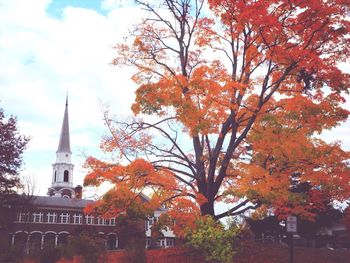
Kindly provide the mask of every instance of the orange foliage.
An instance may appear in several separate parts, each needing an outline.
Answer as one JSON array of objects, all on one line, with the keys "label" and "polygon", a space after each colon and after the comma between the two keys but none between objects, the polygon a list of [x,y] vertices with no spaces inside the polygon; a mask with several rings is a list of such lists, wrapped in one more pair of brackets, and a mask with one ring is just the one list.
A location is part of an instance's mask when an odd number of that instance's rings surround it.
[{"label": "orange foliage", "polygon": [[[339,143],[328,144],[319,139],[313,138],[312,134],[317,133],[325,129],[336,125],[348,114],[346,110],[338,109],[327,110],[327,115],[320,113],[333,106],[327,100],[320,103],[313,103],[300,96],[296,96],[292,99],[284,99],[275,103],[276,107],[281,107],[273,114],[267,114],[258,117],[252,132],[247,136],[247,140],[250,144],[252,157],[249,163],[237,163],[235,173],[240,175],[235,179],[234,190],[242,195],[257,199],[261,199],[277,207],[287,203],[294,198],[293,194],[289,191],[293,174],[300,174],[300,182],[307,182],[314,186],[320,187],[331,195],[333,199],[343,201],[349,197],[350,190],[349,183],[349,171],[348,161],[350,157],[350,153],[341,149]],[[307,212],[310,208],[305,204],[310,195],[301,200],[296,198],[294,213],[312,216]],[[317,117],[321,114],[325,117],[321,120]],[[289,210],[287,214],[293,212]]]},{"label": "orange foliage", "polygon": [[193,202],[187,199],[183,198],[179,198],[178,200],[177,198],[175,205],[171,207],[168,212],[169,216],[174,220],[174,224],[173,229],[177,236],[181,238],[185,236],[189,230],[194,229],[195,229],[195,224],[198,219],[199,219],[200,213],[197,205]]},{"label": "orange foliage", "polygon": [[[310,183],[314,189],[325,189],[330,195],[332,200],[344,200],[350,197],[349,170],[349,153],[341,149],[340,143],[326,143],[317,136],[325,130],[338,126],[347,119],[350,111],[343,109],[344,95],[349,92],[350,77],[337,68],[337,63],[348,60],[350,52],[349,47],[350,23],[346,17],[349,7],[348,1],[340,0],[325,1],[319,0],[302,1],[298,0],[235,1],[207,0],[212,12],[202,12],[204,0],[182,1],[164,1],[166,8],[161,11],[147,2],[139,0],[139,5],[149,12],[150,18],[140,23],[132,35],[133,43],[116,45],[117,56],[112,63],[119,66],[131,66],[137,69],[133,79],[138,86],[132,109],[135,115],[147,117],[120,122],[111,119],[107,113],[104,118],[111,135],[103,137],[101,148],[107,153],[112,153],[113,161],[108,163],[89,157],[86,163],[89,171],[84,184],[96,186],[107,180],[115,187],[105,195],[95,208],[101,211],[114,213],[124,211],[126,207],[136,204],[148,211],[164,205],[176,222],[175,226],[180,234],[188,226],[193,228],[193,221],[200,215],[211,215],[218,219],[226,216],[240,214],[260,206],[278,207],[294,199],[294,210],[288,212],[311,216],[305,202],[309,197],[302,199],[293,195],[290,190],[294,177],[298,174],[298,181]],[[224,201],[232,208],[222,214],[215,214],[214,205],[219,201]],[[151,193],[149,202],[142,202],[141,192]],[[129,165],[120,165],[128,161]]]}]

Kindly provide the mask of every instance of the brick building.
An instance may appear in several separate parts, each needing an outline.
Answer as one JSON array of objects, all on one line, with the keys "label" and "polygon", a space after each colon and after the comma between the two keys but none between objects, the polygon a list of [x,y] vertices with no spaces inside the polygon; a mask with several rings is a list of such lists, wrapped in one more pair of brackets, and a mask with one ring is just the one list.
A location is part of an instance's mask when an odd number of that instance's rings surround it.
[{"label": "brick building", "polygon": [[[68,109],[68,100],[66,99],[64,115],[58,148],[56,152],[56,161],[53,165],[52,180],[51,186],[48,190],[48,196],[36,196],[32,197],[31,204],[26,211],[18,211],[17,215],[12,228],[9,232],[10,245],[22,246],[28,251],[34,248],[42,248],[47,245],[56,246],[67,243],[69,235],[76,233],[82,230],[87,230],[96,234],[96,233],[104,239],[106,248],[110,250],[116,249],[121,246],[115,228],[115,218],[107,219],[90,215],[85,215],[83,211],[85,206],[94,201],[82,199],[82,186],[73,187],[73,170],[74,166],[71,159],[72,154],[70,144]],[[162,209],[155,211],[155,216],[144,223],[146,239],[146,246],[150,244],[151,228],[153,223],[162,212]],[[157,242],[158,246],[166,247],[173,246],[175,237],[172,231],[163,231],[164,237]]]},{"label": "brick building", "polygon": [[10,234],[11,245],[24,245],[26,249],[41,248],[47,245],[58,246],[67,243],[69,235],[84,230],[88,230],[98,234],[105,239],[105,244],[107,249],[114,249],[118,248],[118,240],[114,225],[115,223],[113,219],[107,220],[102,218],[84,215],[83,210],[86,204],[93,201],[74,198],[68,198],[44,196],[35,196],[32,201],[33,209],[28,209],[31,211],[19,211]]}]

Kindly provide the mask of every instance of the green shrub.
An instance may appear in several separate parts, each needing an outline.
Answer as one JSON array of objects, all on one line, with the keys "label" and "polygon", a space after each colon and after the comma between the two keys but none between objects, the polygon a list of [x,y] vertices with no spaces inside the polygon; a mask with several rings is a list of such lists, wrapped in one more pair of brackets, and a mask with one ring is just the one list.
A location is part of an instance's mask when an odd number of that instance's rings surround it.
[{"label": "green shrub", "polygon": [[70,258],[74,255],[81,255],[84,263],[96,263],[100,257],[104,255],[105,247],[104,240],[98,236],[94,236],[87,232],[83,231],[79,235],[71,237],[68,247],[63,247],[64,252],[63,253],[66,258]]},{"label": "green shrub", "polygon": [[131,263],[144,263],[146,262],[145,247],[145,241],[137,236],[133,236],[135,237],[130,237],[128,241],[127,240],[126,248],[128,261]]},{"label": "green shrub", "polygon": [[24,253],[24,249],[23,246],[18,245],[16,246],[10,246],[9,241],[8,243],[7,235],[2,235],[0,232],[0,263],[16,263],[21,261],[23,257]]},{"label": "green shrub", "polygon": [[39,262],[42,263],[54,263],[58,261],[61,257],[62,255],[60,248],[49,247],[48,245],[48,247],[44,247],[40,254],[39,258]]},{"label": "green shrub", "polygon": [[237,250],[237,247],[235,247],[235,241],[239,231],[239,227],[233,223],[227,230],[221,223],[216,221],[210,217],[206,217],[197,222],[197,229],[187,235],[187,245],[194,249],[198,253],[205,256],[207,262],[232,263],[234,254]]},{"label": "green shrub", "polygon": [[14,263],[21,262],[21,261],[23,257],[23,251],[21,248],[17,247],[7,247],[6,250],[0,249],[0,263]]},{"label": "green shrub", "polygon": [[135,205],[128,208],[125,214],[121,214],[117,217],[116,222],[116,226],[118,234],[118,237],[120,237],[120,247],[126,249],[128,262],[133,263],[142,263],[146,262],[145,247],[145,235],[144,224],[145,216],[144,211],[140,210],[138,206]]}]

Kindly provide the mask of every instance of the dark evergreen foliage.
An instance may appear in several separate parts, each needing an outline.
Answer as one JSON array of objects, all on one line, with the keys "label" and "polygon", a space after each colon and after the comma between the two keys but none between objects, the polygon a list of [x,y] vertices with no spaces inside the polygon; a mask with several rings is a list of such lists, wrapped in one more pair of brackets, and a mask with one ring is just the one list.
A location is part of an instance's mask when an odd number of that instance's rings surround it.
[{"label": "dark evergreen foliage", "polygon": [[21,185],[19,174],[20,169],[23,162],[22,155],[29,141],[29,138],[20,134],[17,125],[17,119],[11,115],[7,120],[2,108],[0,108],[0,214],[2,215],[0,218],[0,229],[7,226],[9,219],[13,216],[11,212],[16,207],[23,203],[23,198],[17,194],[16,189],[22,186]]}]

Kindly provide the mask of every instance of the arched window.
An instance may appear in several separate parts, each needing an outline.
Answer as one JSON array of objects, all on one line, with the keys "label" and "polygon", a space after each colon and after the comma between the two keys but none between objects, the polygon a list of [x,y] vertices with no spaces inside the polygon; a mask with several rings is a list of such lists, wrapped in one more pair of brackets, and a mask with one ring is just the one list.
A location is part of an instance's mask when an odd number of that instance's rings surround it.
[{"label": "arched window", "polygon": [[106,246],[107,250],[114,250],[118,248],[118,240],[116,235],[114,234],[109,234],[107,235]]},{"label": "arched window", "polygon": [[54,248],[55,246],[56,233],[52,232],[47,232],[46,234],[45,232],[44,239],[44,247],[47,248]]},{"label": "arched window", "polygon": [[69,172],[70,171],[66,170],[64,172],[64,182],[68,182],[69,180]]},{"label": "arched window", "polygon": [[40,249],[42,237],[42,234],[38,232],[33,232],[35,233],[31,233],[29,237],[30,237],[29,242],[29,246],[30,250],[34,251],[38,249]]},{"label": "arched window", "polygon": [[17,232],[19,233],[15,233],[14,240],[14,245],[19,248],[24,249],[26,245],[27,239],[28,241],[28,237],[27,233],[23,232]]},{"label": "arched window", "polygon": [[57,180],[56,176],[57,178],[57,171],[55,171],[54,176],[54,182],[58,181]]},{"label": "arched window", "polygon": [[68,233],[59,233],[58,238],[58,246],[66,245],[68,243],[68,239],[69,235]]}]

